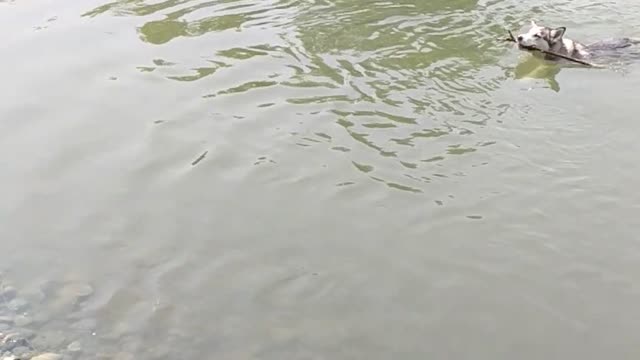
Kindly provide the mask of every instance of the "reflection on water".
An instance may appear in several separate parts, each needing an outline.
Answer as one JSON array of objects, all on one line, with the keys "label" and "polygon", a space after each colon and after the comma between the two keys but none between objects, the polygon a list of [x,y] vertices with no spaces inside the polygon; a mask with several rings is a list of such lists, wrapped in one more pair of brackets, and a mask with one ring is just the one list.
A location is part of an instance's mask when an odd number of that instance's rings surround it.
[{"label": "reflection on water", "polygon": [[[351,162],[371,162],[375,153],[386,159],[365,176],[396,189],[421,193],[426,180],[433,176],[434,170],[424,159],[437,158],[444,162],[453,156],[471,154],[495,143],[494,139],[475,139],[476,130],[504,112],[504,106],[490,107],[491,92],[499,87],[505,76],[494,63],[504,51],[494,41],[503,28],[489,14],[505,5],[499,4],[478,6],[477,1],[429,2],[396,1],[363,7],[360,2],[344,1],[309,3],[285,1],[253,2],[248,1],[200,2],[169,1],[146,5],[136,1],[120,1],[101,6],[88,12],[84,16],[115,15],[154,16],[138,28],[141,40],[156,45],[167,44],[176,39],[227,33],[233,40],[216,43],[217,35],[207,43],[209,55],[202,58],[206,64],[185,69],[176,61],[168,58],[163,72],[168,79],[183,81],[209,80],[210,90],[201,95],[218,108],[224,108],[229,94],[246,108],[285,103],[298,108],[295,113],[308,118],[334,118],[334,124],[312,120],[305,135],[295,141],[302,146],[319,146],[350,151]],[[155,77],[159,74],[154,66],[144,65],[137,68]],[[314,139],[317,133],[328,135],[326,139]],[[454,166],[453,173],[462,172]],[[377,110],[370,111],[373,103]]]},{"label": "reflection on water", "polygon": [[[538,56],[530,55],[522,57],[521,61],[515,66],[514,75],[515,79],[539,79],[543,80],[548,84],[549,88],[556,92],[560,91],[560,84],[556,77],[563,68],[579,68],[583,66],[565,61],[552,61],[546,60]],[[640,53],[637,49],[631,48],[614,49],[610,49],[603,51],[592,51],[589,61],[604,69],[621,72],[624,72],[626,67],[634,61],[640,60]]]},{"label": "reflection on water", "polygon": [[[535,17],[572,27],[572,33],[631,32],[640,27],[640,2],[594,3],[586,1],[446,0],[149,0],[18,2],[0,1],[0,31],[7,34],[0,85],[0,159],[3,165],[0,210],[4,279],[9,279],[22,300],[0,309],[33,330],[35,347],[83,358],[128,359],[310,359],[479,358],[483,359],[630,358],[637,353],[638,260],[637,225],[632,216],[639,208],[635,93],[640,84],[635,63],[625,64],[626,74],[545,63],[496,40]],[[81,352],[68,350],[74,340],[82,343]]]},{"label": "reflection on water", "polygon": [[534,56],[528,56],[525,60],[518,63],[514,69],[516,79],[525,79],[529,78],[534,79],[541,79],[546,81],[551,89],[555,91],[560,91],[560,86],[556,78],[562,69],[562,65],[549,61],[544,60]]}]

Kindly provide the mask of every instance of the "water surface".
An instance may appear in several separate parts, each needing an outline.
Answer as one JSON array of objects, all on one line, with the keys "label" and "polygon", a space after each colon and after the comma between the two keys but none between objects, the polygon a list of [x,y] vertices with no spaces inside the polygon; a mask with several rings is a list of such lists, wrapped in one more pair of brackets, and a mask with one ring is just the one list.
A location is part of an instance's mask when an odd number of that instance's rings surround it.
[{"label": "water surface", "polygon": [[[568,26],[567,36],[587,42],[610,36],[640,36],[640,2],[482,0],[478,1],[250,0],[78,1],[41,0],[37,1],[0,1],[0,61],[1,270],[24,294],[32,294],[37,332],[64,333],[66,341],[82,339],[86,358],[125,352],[138,359],[201,358],[238,359],[539,359],[543,358],[634,359],[638,358],[640,226],[638,89],[640,85],[640,63],[613,61],[606,70],[547,65],[498,41],[506,28],[518,30],[532,18],[551,26]],[[48,289],[69,281],[91,284],[95,292],[79,306],[63,306]],[[77,326],[78,319],[89,319],[89,326]]]}]

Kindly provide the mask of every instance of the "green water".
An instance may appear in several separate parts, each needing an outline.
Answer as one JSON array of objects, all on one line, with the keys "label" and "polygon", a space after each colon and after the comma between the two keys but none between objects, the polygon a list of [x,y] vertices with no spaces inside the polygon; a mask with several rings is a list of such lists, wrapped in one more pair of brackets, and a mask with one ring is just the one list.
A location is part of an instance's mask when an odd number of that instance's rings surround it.
[{"label": "green water", "polygon": [[[0,269],[24,294],[43,294],[42,289],[70,279],[91,284],[95,292],[79,306],[66,306],[48,296],[32,296],[36,332],[65,334],[66,341],[82,340],[85,358],[129,356],[142,359],[638,359],[640,272],[639,112],[640,61],[607,60],[606,70],[544,63],[497,40],[507,29],[519,30],[533,18],[544,24],[568,27],[567,36],[585,42],[613,36],[640,36],[640,3],[629,0],[614,2],[568,1],[268,0],[0,1],[0,260]],[[92,319],[92,329],[72,325],[80,318]]]}]

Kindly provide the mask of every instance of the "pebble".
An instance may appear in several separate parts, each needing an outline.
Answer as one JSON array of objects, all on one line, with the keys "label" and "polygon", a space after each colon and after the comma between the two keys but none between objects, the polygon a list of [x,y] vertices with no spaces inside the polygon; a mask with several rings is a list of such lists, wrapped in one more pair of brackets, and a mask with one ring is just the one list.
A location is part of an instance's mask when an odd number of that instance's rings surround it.
[{"label": "pebble", "polygon": [[30,325],[33,321],[33,320],[30,316],[24,315],[19,315],[15,317],[14,321],[16,326],[19,327],[24,327]]},{"label": "pebble", "polygon": [[15,298],[8,303],[8,308],[13,311],[18,312],[22,312],[28,308],[29,304],[26,300],[19,298]]},{"label": "pebble", "polygon": [[29,347],[29,341],[23,337],[19,334],[15,333],[11,333],[6,335],[5,335],[0,344],[0,349],[3,351],[11,351],[16,348],[21,347]]},{"label": "pebble", "polygon": [[33,339],[32,343],[35,348],[42,349],[55,349],[59,348],[67,341],[62,333],[58,332],[49,332],[45,333],[40,333],[37,337]]},{"label": "pebble", "polygon": [[97,321],[94,319],[90,318],[86,318],[79,321],[73,324],[72,327],[74,329],[84,331],[93,331],[96,329],[97,325]]},{"label": "pebble", "polygon": [[74,353],[80,352],[82,351],[82,347],[80,342],[78,341],[73,341],[75,342],[70,343],[67,348],[68,351]]},{"label": "pebble", "polygon": [[136,360],[136,356],[135,358],[132,354],[125,352],[119,352],[117,353],[99,353],[95,355],[94,360]]},{"label": "pebble", "polygon": [[25,346],[21,346],[15,348],[11,351],[13,355],[17,356],[20,358],[25,357],[25,355],[31,352],[31,349]]},{"label": "pebble", "polygon": [[20,336],[26,339],[30,340],[34,339],[36,335],[35,331],[30,330],[26,329],[21,329],[19,332]]},{"label": "pebble", "polygon": [[84,283],[71,283],[64,285],[60,292],[63,298],[69,298],[73,300],[73,301],[77,301],[82,300],[92,295],[94,291],[92,286],[88,284]]},{"label": "pebble", "polygon": [[63,358],[62,355],[53,353],[45,353],[34,357],[30,360],[60,360]]},{"label": "pebble", "polygon": [[9,301],[15,298],[17,294],[17,292],[15,288],[11,286],[4,286],[1,291],[0,289],[0,294],[4,299],[5,301]]}]

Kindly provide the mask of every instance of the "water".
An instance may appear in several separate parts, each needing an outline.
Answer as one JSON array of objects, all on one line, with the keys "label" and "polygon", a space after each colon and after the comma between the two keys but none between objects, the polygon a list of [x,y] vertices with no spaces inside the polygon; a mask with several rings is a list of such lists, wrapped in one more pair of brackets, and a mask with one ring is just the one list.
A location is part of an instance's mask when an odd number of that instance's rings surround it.
[{"label": "water", "polygon": [[[639,36],[640,4],[634,1],[409,1],[318,0],[12,1],[0,1],[0,62],[1,268],[5,276],[32,302],[35,332],[48,334],[52,348],[81,340],[85,358],[133,356],[137,359],[419,359],[638,358],[640,246],[639,142],[637,90],[640,85],[640,62],[611,62],[606,70],[549,66],[496,40],[509,28],[517,30],[533,18],[545,24],[568,26],[567,36],[586,42],[612,36]],[[84,302],[72,304],[58,298],[68,282],[92,285],[93,292]]]}]

